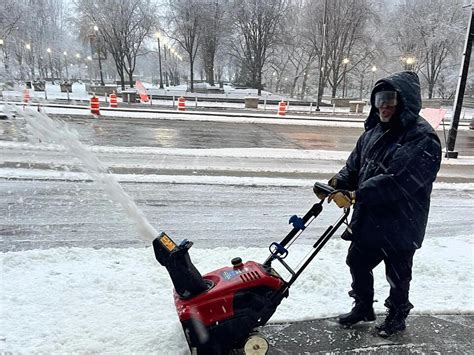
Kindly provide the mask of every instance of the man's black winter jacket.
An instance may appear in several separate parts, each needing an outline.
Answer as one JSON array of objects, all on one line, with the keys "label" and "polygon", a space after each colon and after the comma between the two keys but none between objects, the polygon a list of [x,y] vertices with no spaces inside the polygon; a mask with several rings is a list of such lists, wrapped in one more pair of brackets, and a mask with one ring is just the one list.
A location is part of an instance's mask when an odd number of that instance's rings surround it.
[{"label": "man's black winter jacket", "polygon": [[[396,250],[415,249],[421,247],[425,232],[428,216],[432,186],[440,167],[441,157],[441,146],[438,136],[428,122],[419,115],[421,107],[421,96],[418,76],[412,72],[400,72],[377,82],[371,96],[372,109],[365,123],[365,131],[359,139],[355,148],[350,155],[345,166],[336,176],[337,188],[356,191],[356,201],[350,225],[354,242],[368,247],[385,248]],[[398,93],[397,111],[387,127],[380,123],[378,111],[374,106],[374,94],[381,85],[393,87]]]}]

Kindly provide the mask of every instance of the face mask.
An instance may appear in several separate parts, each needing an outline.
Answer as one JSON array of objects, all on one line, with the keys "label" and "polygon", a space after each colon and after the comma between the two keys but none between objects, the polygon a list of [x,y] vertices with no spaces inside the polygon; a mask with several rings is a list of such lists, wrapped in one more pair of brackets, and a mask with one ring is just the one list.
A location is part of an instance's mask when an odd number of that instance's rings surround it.
[{"label": "face mask", "polygon": [[380,91],[375,94],[375,100],[374,104],[376,108],[380,108],[383,104],[393,107],[397,105],[397,92],[395,91]]}]

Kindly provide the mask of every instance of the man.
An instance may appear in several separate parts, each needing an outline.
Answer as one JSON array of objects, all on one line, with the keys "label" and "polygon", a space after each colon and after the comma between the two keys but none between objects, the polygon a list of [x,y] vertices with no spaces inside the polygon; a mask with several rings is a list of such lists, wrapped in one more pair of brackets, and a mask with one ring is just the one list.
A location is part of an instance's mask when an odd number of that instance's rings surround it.
[{"label": "man", "polygon": [[[390,293],[385,302],[388,311],[385,321],[376,328],[380,336],[387,337],[406,329],[405,320],[413,306],[409,301],[409,288],[412,275],[412,264],[415,250],[421,247],[427,223],[432,185],[440,168],[441,154],[441,144],[434,130],[419,114],[421,107],[421,96],[418,76],[412,72],[400,72],[378,81],[371,94],[372,109],[365,123],[365,131],[361,136],[343,168],[328,183],[337,190],[327,200],[335,202],[341,209],[354,205],[352,220],[341,238],[351,240],[346,262],[352,275],[352,289],[348,294],[356,300],[351,312],[339,316],[338,322],[346,327],[362,321],[374,321],[376,317],[373,308],[374,295],[372,270],[383,260],[385,264],[386,278],[390,285]],[[322,198],[327,197],[315,188],[315,192]]]}]

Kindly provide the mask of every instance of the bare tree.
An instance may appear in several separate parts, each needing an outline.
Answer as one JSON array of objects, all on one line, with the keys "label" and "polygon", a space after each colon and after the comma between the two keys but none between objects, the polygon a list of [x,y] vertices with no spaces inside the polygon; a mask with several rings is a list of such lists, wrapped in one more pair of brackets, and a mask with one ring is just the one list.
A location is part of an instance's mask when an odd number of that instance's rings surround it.
[{"label": "bare tree", "polygon": [[0,6],[0,37],[3,42],[1,48],[2,53],[3,57],[4,67],[7,75],[9,71],[9,52],[8,47],[9,47],[16,42],[8,40],[12,38],[18,23],[24,18],[24,14],[22,4],[14,0],[3,0]]},{"label": "bare tree", "polygon": [[[112,54],[121,83],[122,89],[125,89],[125,75],[133,88],[133,74],[136,68],[136,60],[144,41],[151,33],[155,25],[154,12],[155,14],[155,4],[150,0],[78,0],[76,4],[82,16],[82,36],[85,38],[93,34],[94,26],[98,28],[97,39],[104,44],[106,49]],[[96,54],[101,55],[101,50]]]},{"label": "bare tree", "polygon": [[172,39],[187,53],[190,67],[190,91],[194,93],[194,66],[200,43],[202,34],[202,28],[203,20],[202,13],[201,14],[203,2],[202,0],[168,0],[169,12],[168,18],[171,30],[167,34]]},{"label": "bare tree", "polygon": [[298,91],[297,86],[301,88],[299,96],[301,99],[305,96],[309,74],[312,66],[318,55],[318,48],[314,46],[308,34],[307,23],[314,23],[315,19],[306,17],[307,3],[301,0],[291,2],[284,17],[284,26],[285,30],[281,36],[281,43],[278,43],[280,47],[284,48],[284,55],[288,57],[288,63],[293,72],[289,76],[291,80],[289,80],[289,88],[290,96],[294,97],[296,92]]},{"label": "bare tree", "polygon": [[394,14],[394,18],[399,19],[396,29],[396,41],[402,56],[405,60],[404,65],[407,69],[418,69],[428,84],[428,98],[432,98],[437,81],[444,68],[448,57],[457,51],[463,36],[463,17],[461,0],[406,0],[399,5]]},{"label": "bare tree", "polygon": [[206,76],[206,80],[210,85],[214,85],[214,63],[218,47],[225,32],[224,22],[226,7],[228,5],[228,1],[210,0],[205,0],[202,10],[203,25],[201,53]]},{"label": "bare tree", "polygon": [[236,30],[236,37],[233,42],[232,46],[235,54],[239,60],[241,65],[241,71],[247,76],[247,80],[250,85],[258,90],[258,95],[261,95],[262,85],[262,73],[265,65],[270,57],[278,39],[278,35],[282,32],[282,20],[288,5],[287,0],[235,0],[232,11],[235,17],[234,26]]},{"label": "bare tree", "polygon": [[[298,24],[298,30],[293,41],[297,43],[301,50],[304,57],[304,67],[302,72],[303,76],[300,98],[303,99],[304,95],[307,90],[308,80],[311,71],[317,69],[316,64],[316,60],[319,58],[318,62],[323,64],[327,62],[328,57],[326,52],[325,60],[321,61],[322,50],[323,32],[324,1],[319,0],[317,1],[303,1],[299,11],[295,20]],[[327,79],[323,76],[322,88]],[[327,72],[327,70],[322,70],[323,74]]]},{"label": "bare tree", "polygon": [[358,87],[357,90],[359,99],[363,99],[366,95],[370,93],[375,82],[375,77],[377,69],[376,63],[377,59],[380,55],[380,51],[378,49],[374,49],[368,42],[366,45],[358,48],[356,52],[359,53],[352,56],[352,61],[358,64],[353,67],[351,74]]},{"label": "bare tree", "polygon": [[[41,1],[21,0],[11,1],[7,0],[1,4],[2,8],[0,12],[0,38],[4,39],[5,61],[6,66],[11,62],[12,66],[9,74],[23,80],[30,78],[36,78],[36,69],[37,67],[41,77],[45,78],[48,74],[45,69],[49,68],[51,78],[61,76],[61,71],[64,67],[64,61],[60,61],[72,38],[67,30],[66,24],[68,15],[68,8],[65,2],[58,0],[45,0]],[[50,47],[50,53],[45,52]]]},{"label": "bare tree", "polygon": [[182,71],[182,67],[183,65],[181,55],[177,54],[175,50],[168,45],[164,47],[163,54],[166,86],[173,85],[171,86],[180,85],[180,74]]},{"label": "bare tree", "polygon": [[[449,98],[454,90],[459,59],[455,57],[462,51],[464,14],[461,7],[466,0],[186,0],[160,0],[160,7],[167,16],[161,23],[170,25],[158,27],[157,0],[1,0],[0,5],[0,37],[3,41],[0,50],[0,69],[2,75],[8,74],[9,79],[52,78],[65,77],[67,63],[75,67],[74,77],[81,77],[81,69],[87,63],[90,77],[97,76],[97,66],[84,61],[90,50],[90,38],[94,37],[101,44],[94,53],[109,53],[109,59],[101,62],[110,79],[116,69],[124,88],[126,80],[133,84],[134,72],[152,76],[154,71],[147,67],[154,56],[146,56],[148,40],[156,29],[174,40],[167,49],[163,48],[165,80],[176,84],[180,82],[183,65],[189,66],[191,87],[194,91],[195,60],[199,54],[202,63],[201,76],[210,82],[226,79],[257,88],[260,94],[264,85],[284,94],[290,94],[302,98],[314,92],[321,71],[321,96],[324,86],[329,86],[334,97],[345,80],[351,92],[363,97],[368,83],[381,76],[404,67],[418,72],[429,98],[436,93]],[[68,7],[77,4],[73,19],[76,26],[72,28],[68,22]],[[323,18],[325,2],[327,6],[326,33],[323,52]],[[177,44],[187,53],[185,60],[171,47]],[[370,71],[375,64],[377,71]],[[343,64],[346,57],[350,62]]]},{"label": "bare tree", "polygon": [[327,54],[327,79],[332,91],[332,97],[336,96],[337,89],[347,74],[355,66],[360,62],[360,58],[356,61],[352,60],[344,61],[344,59],[350,59],[353,54],[353,50],[357,43],[364,40],[364,34],[363,30],[368,20],[374,15],[372,11],[368,0],[335,0],[328,2],[327,15],[328,13],[326,42]]}]

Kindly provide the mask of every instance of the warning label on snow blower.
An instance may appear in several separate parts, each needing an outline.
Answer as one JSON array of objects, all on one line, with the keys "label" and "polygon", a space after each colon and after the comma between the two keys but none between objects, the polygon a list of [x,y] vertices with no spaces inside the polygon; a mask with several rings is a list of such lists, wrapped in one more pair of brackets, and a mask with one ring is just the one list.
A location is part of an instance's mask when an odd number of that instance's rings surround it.
[{"label": "warning label on snow blower", "polygon": [[176,246],[176,245],[167,235],[163,233],[160,239],[160,242],[171,252]]}]

